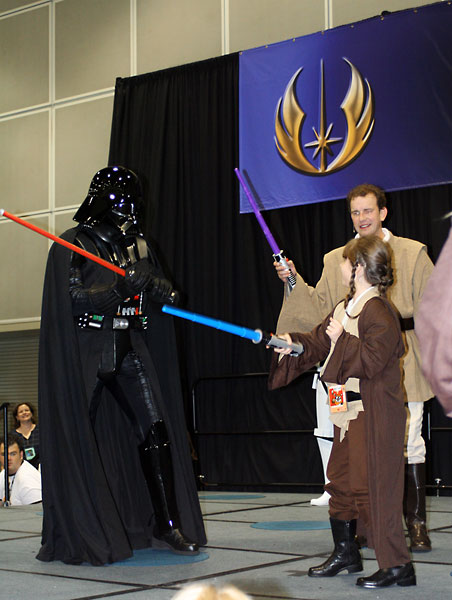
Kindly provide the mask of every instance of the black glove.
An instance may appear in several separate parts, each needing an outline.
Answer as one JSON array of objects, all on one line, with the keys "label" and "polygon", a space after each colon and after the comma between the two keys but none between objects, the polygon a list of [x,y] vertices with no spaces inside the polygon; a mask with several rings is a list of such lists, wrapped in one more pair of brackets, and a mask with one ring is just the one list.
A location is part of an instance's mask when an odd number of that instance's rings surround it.
[{"label": "black glove", "polygon": [[153,277],[148,288],[149,293],[152,300],[159,302],[167,303],[176,305],[179,300],[179,293],[175,290],[173,288],[172,284],[167,279],[158,277]]},{"label": "black glove", "polygon": [[130,295],[132,295],[144,291],[149,285],[154,278],[151,266],[147,259],[142,259],[126,269],[126,274],[124,280],[124,284]]},{"label": "black glove", "polygon": [[177,304],[179,300],[179,295],[177,291],[173,289],[171,282],[163,277],[159,277],[147,259],[143,259],[126,268],[126,274],[124,280],[124,286],[128,291],[128,295],[132,295],[140,292],[146,290],[154,301],[173,304]]}]

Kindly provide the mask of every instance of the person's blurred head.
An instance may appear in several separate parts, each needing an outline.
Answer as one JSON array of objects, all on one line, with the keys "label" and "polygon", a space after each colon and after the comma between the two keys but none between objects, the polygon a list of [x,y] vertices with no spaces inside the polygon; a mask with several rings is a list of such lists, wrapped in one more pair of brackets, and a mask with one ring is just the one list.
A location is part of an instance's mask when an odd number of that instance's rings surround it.
[{"label": "person's blurred head", "polygon": [[22,422],[28,422],[31,420],[32,423],[35,423],[34,410],[31,404],[27,402],[23,402],[16,405],[13,410],[13,415],[15,423],[16,430],[20,426]]},{"label": "person's blurred head", "polygon": [[[8,439],[8,469],[9,475],[15,475],[17,471],[20,467],[22,463],[24,458],[23,443],[20,437],[14,434],[9,434]],[[4,442],[1,442],[0,447],[0,454],[2,462],[2,467],[4,467]]]},{"label": "person's blurred head", "polygon": [[213,585],[196,583],[183,588],[173,597],[173,600],[251,600],[250,596],[241,591],[233,585],[228,585],[218,589]]}]

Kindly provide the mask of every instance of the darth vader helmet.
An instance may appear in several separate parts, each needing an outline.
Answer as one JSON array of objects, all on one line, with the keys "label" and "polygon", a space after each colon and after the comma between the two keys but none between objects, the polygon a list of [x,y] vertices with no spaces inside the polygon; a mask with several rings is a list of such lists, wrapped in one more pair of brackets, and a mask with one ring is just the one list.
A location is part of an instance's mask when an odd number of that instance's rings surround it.
[{"label": "darth vader helmet", "polygon": [[143,207],[141,187],[138,176],[132,171],[122,166],[112,166],[101,169],[94,175],[86,198],[73,218],[78,223],[92,226],[107,222],[123,233],[127,233],[130,229],[139,230],[139,222],[143,215]]}]

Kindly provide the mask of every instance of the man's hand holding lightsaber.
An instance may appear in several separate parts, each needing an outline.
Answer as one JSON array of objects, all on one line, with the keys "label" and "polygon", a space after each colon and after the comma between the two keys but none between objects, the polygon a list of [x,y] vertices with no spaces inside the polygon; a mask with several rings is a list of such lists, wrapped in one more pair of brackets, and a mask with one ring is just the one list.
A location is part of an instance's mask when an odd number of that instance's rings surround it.
[{"label": "man's hand holding lightsaber", "polygon": [[288,278],[293,277],[296,281],[297,272],[296,268],[292,260],[286,258],[284,263],[276,260],[273,262],[273,266],[274,266],[278,276],[283,282],[288,284],[291,291],[293,288],[293,284],[292,286]]},{"label": "man's hand holding lightsaber", "polygon": [[[290,289],[291,291],[296,284],[296,271],[292,261],[289,264],[284,255],[283,250],[280,249],[269,229],[243,177],[238,168],[233,169],[243,189],[268,242],[273,251],[273,256],[275,260],[274,264],[280,278],[288,283]],[[282,267],[279,269],[279,265]]]}]

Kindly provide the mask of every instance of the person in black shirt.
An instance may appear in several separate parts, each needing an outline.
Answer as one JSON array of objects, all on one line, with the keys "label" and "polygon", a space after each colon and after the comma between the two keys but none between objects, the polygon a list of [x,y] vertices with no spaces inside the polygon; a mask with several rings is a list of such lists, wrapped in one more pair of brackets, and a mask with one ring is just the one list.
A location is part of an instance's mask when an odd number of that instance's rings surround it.
[{"label": "person in black shirt", "polygon": [[24,447],[24,459],[31,463],[37,470],[40,464],[39,437],[39,427],[36,422],[34,408],[29,402],[23,402],[17,404],[13,410],[14,424],[15,427],[14,432],[22,438]]}]

